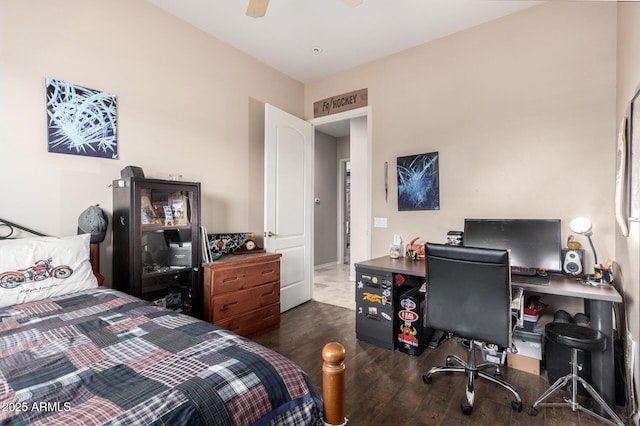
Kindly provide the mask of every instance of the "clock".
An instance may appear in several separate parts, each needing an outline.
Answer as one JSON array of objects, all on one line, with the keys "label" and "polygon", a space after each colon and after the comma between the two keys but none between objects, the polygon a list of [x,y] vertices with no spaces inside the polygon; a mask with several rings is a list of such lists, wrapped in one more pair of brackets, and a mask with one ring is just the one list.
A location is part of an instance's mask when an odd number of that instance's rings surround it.
[{"label": "clock", "polygon": [[264,253],[265,251],[264,249],[259,247],[254,240],[250,239],[246,240],[241,247],[232,254],[239,254],[260,253]]}]

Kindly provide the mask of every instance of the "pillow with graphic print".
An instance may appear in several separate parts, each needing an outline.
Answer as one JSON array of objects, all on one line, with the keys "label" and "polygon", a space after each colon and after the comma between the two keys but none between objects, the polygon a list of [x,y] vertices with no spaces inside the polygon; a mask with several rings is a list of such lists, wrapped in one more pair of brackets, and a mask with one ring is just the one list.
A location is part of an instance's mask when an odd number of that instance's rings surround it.
[{"label": "pillow with graphic print", "polygon": [[29,302],[97,287],[97,281],[94,275],[89,259],[89,251],[90,233],[75,236],[62,238],[50,237],[39,237],[19,239],[0,240],[0,307]]}]

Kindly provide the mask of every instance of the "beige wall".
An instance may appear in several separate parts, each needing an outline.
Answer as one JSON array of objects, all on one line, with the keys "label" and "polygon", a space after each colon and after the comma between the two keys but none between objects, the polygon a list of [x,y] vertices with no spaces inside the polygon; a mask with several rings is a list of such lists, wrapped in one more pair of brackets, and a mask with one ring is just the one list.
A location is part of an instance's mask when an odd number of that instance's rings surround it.
[{"label": "beige wall", "polygon": [[[98,203],[111,214],[111,183],[126,165],[142,166],[147,177],[166,178],[172,173],[182,174],[185,180],[202,182],[202,219],[209,232],[262,232],[263,167],[262,158],[264,102],[299,116],[303,115],[303,85],[173,17],[143,0],[3,0],[1,4],[0,87],[0,193],[3,199],[0,209],[0,217],[52,235],[75,235],[78,215],[89,205]],[[46,76],[117,95],[119,160],[113,160],[47,153],[46,137],[45,80]],[[109,281],[111,269],[111,241],[102,245],[102,271]]]},{"label": "beige wall", "polygon": [[[615,82],[616,4],[594,2],[554,2],[539,6],[353,69],[305,86],[305,115],[311,117],[313,101],[360,87],[368,88],[372,118],[372,217],[388,217],[388,228],[372,228],[372,256],[386,255],[394,233],[399,233],[406,242],[416,235],[435,242],[445,242],[447,230],[461,230],[465,217],[561,218],[564,237],[569,234],[568,222],[577,215],[591,216],[594,223],[594,242],[601,260],[614,256],[613,190],[615,154]],[[390,178],[389,202],[384,201],[383,165],[386,160],[393,169],[397,157],[435,151],[440,153],[441,211],[398,212],[396,179]]]},{"label": "beige wall", "polygon": [[[142,166],[147,176],[162,178],[180,172],[186,180],[203,182],[203,223],[210,232],[262,230],[262,162],[263,106],[265,101],[295,115],[311,118],[313,101],[366,86],[372,113],[371,202],[362,207],[374,217],[388,217],[388,227],[357,230],[358,234],[371,234],[373,256],[386,255],[393,234],[444,242],[447,230],[462,228],[464,217],[558,217],[564,221],[563,234],[569,235],[568,222],[577,215],[589,215],[594,220],[594,240],[600,259],[616,258],[622,265],[632,330],[638,340],[638,224],[632,224],[631,238],[616,236],[613,202],[616,128],[640,76],[640,4],[600,2],[550,2],[304,86],[141,0],[3,0],[0,4],[0,193],[3,197],[0,217],[55,235],[75,234],[78,214],[89,205],[97,203],[111,213],[111,182],[127,164]],[[110,160],[46,153],[45,77],[51,77],[118,95],[119,160]],[[440,152],[441,211],[398,212],[395,180],[391,178],[389,202],[384,201],[383,163],[395,164],[396,157],[434,151]],[[102,249],[103,274],[111,276],[110,236]]]},{"label": "beige wall", "polygon": [[[618,32],[617,103],[617,114],[618,122],[629,116],[629,103],[634,94],[640,87],[640,33],[638,29],[640,25],[640,3],[620,3],[618,7]],[[627,323],[635,341],[638,342],[640,337],[640,271],[639,267],[640,259],[640,223],[631,221],[629,228],[629,236],[625,237],[616,231],[615,245],[616,249],[616,258],[620,265],[624,286],[626,309],[628,315]],[[640,396],[640,380],[636,376],[636,394]],[[640,361],[636,355],[635,373],[640,372]],[[638,419],[636,415],[636,424],[638,424]]]},{"label": "beige wall", "polygon": [[[580,214],[591,217],[594,223],[593,240],[601,262],[611,257],[619,263],[629,325],[634,341],[640,339],[640,223],[631,222],[629,238],[621,236],[616,225],[614,203],[616,137],[618,126],[635,91],[640,89],[640,3],[624,2],[551,2],[353,69],[305,86],[305,115],[310,118],[314,101],[363,87],[368,88],[372,119],[372,217],[388,217],[388,229],[372,228],[372,256],[385,256],[394,233],[399,233],[406,242],[415,235],[437,242],[444,242],[447,230],[462,229],[464,217],[561,218],[564,239],[570,234],[569,221]],[[389,202],[385,204],[382,173],[385,160],[392,166],[399,156],[437,151],[440,155],[441,211],[397,212],[396,179],[390,178]],[[582,308],[579,300],[569,301],[572,313]],[[544,298],[553,305],[568,302],[563,298]],[[586,239],[578,235],[588,254],[592,258]],[[640,362],[636,356],[635,372],[640,371]],[[640,394],[640,384],[636,376],[636,394]]]}]

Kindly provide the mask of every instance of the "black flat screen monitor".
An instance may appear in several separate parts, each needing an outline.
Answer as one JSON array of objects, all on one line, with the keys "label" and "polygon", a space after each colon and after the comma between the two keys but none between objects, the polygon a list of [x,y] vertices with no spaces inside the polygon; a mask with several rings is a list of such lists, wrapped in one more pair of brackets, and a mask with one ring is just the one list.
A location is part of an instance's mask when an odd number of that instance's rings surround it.
[{"label": "black flat screen monitor", "polygon": [[463,242],[465,246],[493,248],[498,249],[510,249],[511,266],[526,267],[554,271],[561,271],[561,221],[557,219],[465,219]]}]

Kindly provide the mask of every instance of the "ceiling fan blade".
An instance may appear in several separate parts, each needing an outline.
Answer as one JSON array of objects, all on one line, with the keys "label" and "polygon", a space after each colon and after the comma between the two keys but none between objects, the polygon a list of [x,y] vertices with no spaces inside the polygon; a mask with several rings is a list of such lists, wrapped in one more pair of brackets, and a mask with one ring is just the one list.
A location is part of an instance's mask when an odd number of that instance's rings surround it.
[{"label": "ceiling fan blade", "polygon": [[343,0],[348,6],[353,7],[357,6],[361,4],[363,0]]},{"label": "ceiling fan blade", "polygon": [[247,8],[246,15],[250,17],[264,17],[266,13],[269,2],[269,0],[250,0]]}]

